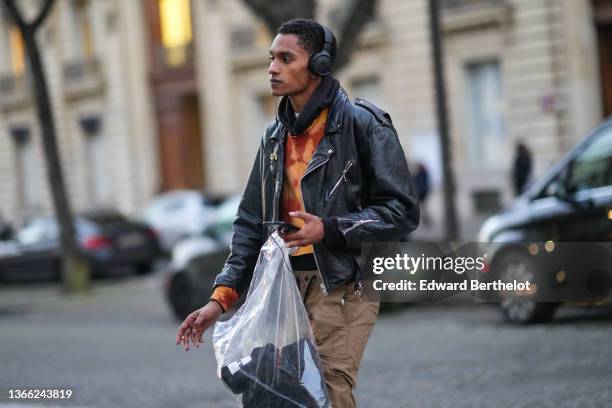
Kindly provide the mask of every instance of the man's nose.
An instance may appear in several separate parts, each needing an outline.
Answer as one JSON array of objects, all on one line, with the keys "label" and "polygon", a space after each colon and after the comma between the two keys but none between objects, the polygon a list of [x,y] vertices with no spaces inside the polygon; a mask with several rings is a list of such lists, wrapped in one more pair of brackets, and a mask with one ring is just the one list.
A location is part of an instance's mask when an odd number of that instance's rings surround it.
[{"label": "man's nose", "polygon": [[272,60],[269,67],[268,72],[269,75],[275,75],[279,74],[278,66],[276,62],[276,60]]}]

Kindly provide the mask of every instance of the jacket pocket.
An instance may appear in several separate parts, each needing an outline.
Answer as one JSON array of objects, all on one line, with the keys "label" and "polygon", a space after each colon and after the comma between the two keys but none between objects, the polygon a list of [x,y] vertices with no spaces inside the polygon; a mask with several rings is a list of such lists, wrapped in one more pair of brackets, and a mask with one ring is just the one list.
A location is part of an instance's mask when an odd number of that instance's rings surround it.
[{"label": "jacket pocket", "polygon": [[338,179],[334,184],[327,196],[328,199],[330,199],[334,193],[338,190],[343,183],[347,181],[346,175],[352,166],[352,161],[348,160],[346,164],[344,169],[343,169],[342,173]]}]

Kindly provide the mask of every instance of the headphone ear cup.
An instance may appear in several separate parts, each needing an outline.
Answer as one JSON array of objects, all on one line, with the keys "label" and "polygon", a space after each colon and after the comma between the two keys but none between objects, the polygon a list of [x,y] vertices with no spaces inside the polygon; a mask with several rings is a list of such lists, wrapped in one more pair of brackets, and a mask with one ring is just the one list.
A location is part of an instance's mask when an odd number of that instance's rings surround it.
[{"label": "headphone ear cup", "polygon": [[312,73],[320,77],[328,75],[331,71],[332,62],[331,57],[327,51],[322,51],[315,54],[313,54],[309,60],[309,68]]}]

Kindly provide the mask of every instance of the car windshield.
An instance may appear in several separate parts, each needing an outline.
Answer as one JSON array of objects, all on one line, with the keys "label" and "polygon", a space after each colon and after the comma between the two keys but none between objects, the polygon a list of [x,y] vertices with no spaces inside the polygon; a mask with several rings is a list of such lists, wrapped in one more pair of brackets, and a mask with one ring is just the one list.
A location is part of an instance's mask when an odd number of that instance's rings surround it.
[{"label": "car windshield", "polygon": [[569,191],[581,191],[593,188],[602,187],[612,185],[612,127],[608,127],[599,133],[588,146],[574,160],[570,168],[570,173],[567,182]]},{"label": "car windshield", "polygon": [[[59,230],[57,222],[51,218],[38,218],[33,220],[17,233],[17,239],[21,244],[28,245],[32,245],[47,242],[59,241]],[[98,229],[92,222],[82,218],[77,218],[75,221],[77,239],[81,240],[88,236],[95,234]]]},{"label": "car windshield", "polygon": [[195,193],[189,192],[175,192],[171,193],[168,193],[157,198],[145,209],[144,213],[145,219],[153,220],[154,219],[162,218],[170,214],[182,211],[189,205],[190,200],[199,200],[198,196],[194,196]]},{"label": "car windshield", "polygon": [[57,229],[57,225],[51,218],[36,218],[31,221],[22,229],[17,234],[17,240],[22,244],[29,245],[51,240],[56,239],[58,235]]}]

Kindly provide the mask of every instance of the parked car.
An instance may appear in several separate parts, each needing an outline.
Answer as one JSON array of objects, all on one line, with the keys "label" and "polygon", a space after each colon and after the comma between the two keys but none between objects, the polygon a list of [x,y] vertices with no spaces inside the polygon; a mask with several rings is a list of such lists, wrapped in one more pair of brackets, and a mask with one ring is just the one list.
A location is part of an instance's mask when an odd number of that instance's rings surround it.
[{"label": "parked car", "polygon": [[[578,268],[563,270],[556,268],[544,268],[539,260],[548,255],[547,265],[553,264],[552,256],[561,256],[563,251],[554,252],[555,243],[584,242],[612,242],[612,119],[605,122],[574,147],[507,209],[487,220],[480,229],[479,242],[490,242],[489,260],[493,277],[519,278],[533,282],[540,288],[561,287],[567,282],[578,282],[586,287],[591,284],[594,302],[608,299],[612,289],[612,261],[597,268],[587,267],[587,261],[592,259],[593,251],[600,250],[598,245],[581,246],[582,252],[572,257],[584,262]],[[538,302],[526,295],[507,297],[500,302],[501,311],[508,321],[520,323],[545,322],[553,318],[556,310],[562,302]],[[549,249],[529,252],[522,243],[549,243]],[[542,245],[533,248],[546,248]]]},{"label": "parked car", "polygon": [[[115,211],[95,211],[75,217],[75,231],[77,241],[92,269],[92,276],[96,278],[124,272],[126,268],[133,269],[140,275],[152,270],[154,261],[160,254],[159,244],[154,231],[142,223],[130,221]],[[4,254],[0,253],[0,277],[6,281],[21,280],[58,280],[61,273],[61,259],[59,229],[56,220],[50,217],[40,217],[32,220],[22,229],[17,234],[16,240],[5,246]]]},{"label": "parked car", "polygon": [[141,215],[141,219],[157,232],[162,250],[169,255],[175,243],[187,237],[201,235],[213,220],[217,205],[223,201],[223,197],[218,197],[206,194],[193,190],[175,190],[158,195],[144,210]]},{"label": "parked car", "polygon": [[37,229],[33,224],[40,225],[43,220],[33,220],[30,226],[25,228],[26,233],[21,235],[25,240],[20,242],[19,235],[19,230],[15,239],[8,241],[4,241],[0,246],[0,282],[21,281],[50,281],[60,279],[61,263],[61,252],[58,244],[47,241],[43,234],[39,232],[42,228]]},{"label": "parked car", "polygon": [[221,270],[230,252],[230,247],[232,231],[232,223],[236,215],[240,199],[240,195],[230,197],[226,200],[216,209],[213,220],[201,235],[189,237],[178,242],[173,248],[169,265],[169,273],[166,282],[166,296],[172,310],[177,319],[182,320],[191,312],[207,303],[212,291],[214,279]]},{"label": "parked car", "polygon": [[137,274],[147,274],[153,270],[154,263],[161,254],[159,240],[156,232],[144,223],[127,219],[124,215],[113,211],[108,212],[98,211],[83,214],[84,221],[91,222],[93,227],[82,236],[80,242],[92,264],[95,274],[104,275],[110,268],[121,267],[134,267]]}]

